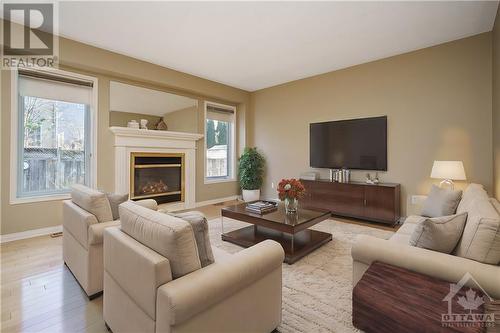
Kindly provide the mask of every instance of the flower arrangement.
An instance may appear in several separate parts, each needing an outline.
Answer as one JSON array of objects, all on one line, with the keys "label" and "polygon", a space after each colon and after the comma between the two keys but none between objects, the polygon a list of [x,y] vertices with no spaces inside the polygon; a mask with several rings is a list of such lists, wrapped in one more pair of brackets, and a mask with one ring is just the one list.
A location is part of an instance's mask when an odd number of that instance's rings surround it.
[{"label": "flower arrangement", "polygon": [[295,179],[282,179],[278,185],[278,192],[280,200],[291,199],[295,199],[297,200],[304,196],[305,190],[303,184],[299,180]]}]

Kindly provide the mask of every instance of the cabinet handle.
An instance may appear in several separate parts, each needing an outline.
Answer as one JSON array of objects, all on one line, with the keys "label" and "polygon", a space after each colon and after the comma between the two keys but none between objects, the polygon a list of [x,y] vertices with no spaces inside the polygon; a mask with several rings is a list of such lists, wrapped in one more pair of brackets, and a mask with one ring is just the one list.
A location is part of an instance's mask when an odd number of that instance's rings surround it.
[{"label": "cabinet handle", "polygon": [[365,198],[364,200],[364,206],[368,205],[367,204],[367,200]]}]

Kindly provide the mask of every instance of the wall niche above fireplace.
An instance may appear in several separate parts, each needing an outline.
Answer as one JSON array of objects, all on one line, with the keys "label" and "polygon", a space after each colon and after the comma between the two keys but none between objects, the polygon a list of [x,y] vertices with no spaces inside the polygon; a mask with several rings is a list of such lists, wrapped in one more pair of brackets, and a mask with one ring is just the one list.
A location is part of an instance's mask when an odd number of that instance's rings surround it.
[{"label": "wall niche above fireplace", "polygon": [[133,200],[138,200],[150,198],[156,200],[159,204],[163,203],[184,202],[184,183],[185,179],[184,172],[184,154],[180,153],[157,153],[131,152],[130,187],[130,198]]}]

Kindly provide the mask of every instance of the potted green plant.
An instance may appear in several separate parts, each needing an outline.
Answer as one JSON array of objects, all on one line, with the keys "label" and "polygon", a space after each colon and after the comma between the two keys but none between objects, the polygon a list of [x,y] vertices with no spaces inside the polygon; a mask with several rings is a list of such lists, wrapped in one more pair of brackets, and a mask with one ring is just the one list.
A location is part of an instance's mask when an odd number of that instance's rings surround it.
[{"label": "potted green plant", "polygon": [[257,200],[260,198],[260,189],[263,183],[263,179],[265,160],[263,156],[259,153],[255,147],[251,148],[247,146],[244,151],[239,160],[238,172],[240,185],[242,189],[242,195],[245,202]]}]

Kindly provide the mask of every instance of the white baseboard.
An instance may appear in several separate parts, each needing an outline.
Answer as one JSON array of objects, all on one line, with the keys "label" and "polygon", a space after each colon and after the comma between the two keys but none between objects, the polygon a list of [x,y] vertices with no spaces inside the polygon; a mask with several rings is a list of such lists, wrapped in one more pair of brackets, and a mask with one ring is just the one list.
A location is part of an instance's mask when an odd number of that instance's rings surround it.
[{"label": "white baseboard", "polygon": [[[0,244],[17,240],[26,239],[49,234],[60,232],[62,231],[62,225],[57,226],[31,230],[21,232],[2,235],[0,237]],[[227,197],[214,199],[195,203],[195,207],[205,206],[238,199],[240,197],[237,195]]]},{"label": "white baseboard", "polygon": [[235,195],[227,197],[214,199],[205,201],[197,202],[195,203],[195,207],[199,207],[204,206],[211,205],[227,201],[230,201],[235,200],[239,198],[239,195]]},{"label": "white baseboard", "polygon": [[62,232],[62,225],[58,225],[58,226],[43,228],[25,231],[16,233],[12,233],[3,235],[0,236],[0,244],[3,243],[14,241],[18,240],[31,238],[50,234],[60,232]]}]

